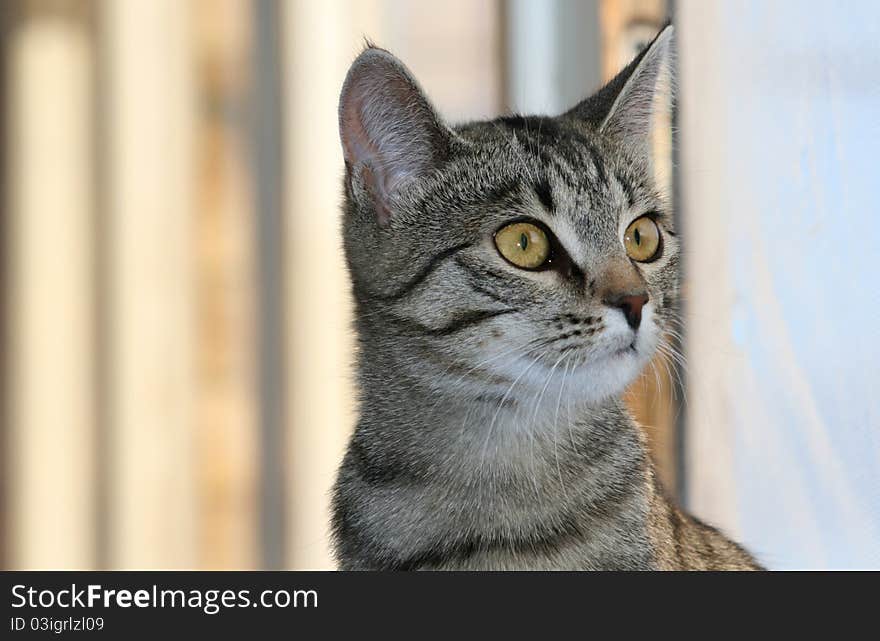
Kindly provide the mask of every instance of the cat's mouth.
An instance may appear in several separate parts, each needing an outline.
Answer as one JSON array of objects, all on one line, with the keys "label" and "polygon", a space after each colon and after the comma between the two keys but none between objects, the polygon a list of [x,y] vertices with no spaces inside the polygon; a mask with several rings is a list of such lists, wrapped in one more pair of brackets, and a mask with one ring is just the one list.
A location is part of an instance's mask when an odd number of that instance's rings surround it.
[{"label": "cat's mouth", "polygon": [[617,349],[614,353],[615,356],[635,355],[639,352],[636,346],[636,341],[634,338],[627,346]]},{"label": "cat's mouth", "polygon": [[631,361],[640,359],[645,345],[640,341],[637,335],[627,339],[620,340],[617,345],[611,347],[605,352],[607,360],[614,361]]},{"label": "cat's mouth", "polygon": [[624,336],[619,335],[594,345],[585,347],[577,346],[570,346],[565,350],[567,353],[576,352],[580,355],[579,361],[585,364],[590,363],[607,363],[617,361],[625,361],[639,358],[641,354],[641,349],[645,346],[640,344],[639,337],[635,335]]}]

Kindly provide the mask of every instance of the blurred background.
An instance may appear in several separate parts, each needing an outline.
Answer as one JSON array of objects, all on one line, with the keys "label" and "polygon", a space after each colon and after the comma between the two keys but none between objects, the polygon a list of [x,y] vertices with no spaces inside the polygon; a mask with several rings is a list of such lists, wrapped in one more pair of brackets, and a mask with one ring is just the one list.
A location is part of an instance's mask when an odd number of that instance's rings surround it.
[{"label": "blurred background", "polygon": [[444,116],[455,122],[513,111],[559,113],[611,77],[673,16],[679,42],[677,108],[658,115],[657,176],[675,203],[685,247],[684,364],[659,361],[627,392],[667,487],[690,509],[742,540],[771,568],[880,567],[880,301],[874,273],[880,263],[873,169],[880,136],[880,6],[867,0],[852,3],[666,0],[322,0],[4,0],[0,5],[0,339],[2,398],[0,432],[0,566],[11,568],[333,568],[328,543],[328,492],[354,420],[350,304],[339,235],[342,163],[336,124],[337,95],[348,66],[369,38],[405,60]]}]

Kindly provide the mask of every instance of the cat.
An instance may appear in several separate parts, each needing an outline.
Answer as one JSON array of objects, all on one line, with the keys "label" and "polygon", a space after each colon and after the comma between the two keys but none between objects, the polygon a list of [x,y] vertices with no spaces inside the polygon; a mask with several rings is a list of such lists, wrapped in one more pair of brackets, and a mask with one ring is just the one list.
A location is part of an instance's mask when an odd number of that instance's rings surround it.
[{"label": "cat", "polygon": [[339,567],[346,570],[497,569],[762,569],[746,550],[674,505],[660,487],[641,432],[618,396],[649,362],[674,316],[678,292],[679,244],[669,209],[652,181],[650,145],[652,104],[658,81],[670,67],[674,28],[670,25],[606,86],[559,117],[509,116],[451,127],[442,121],[408,69],[390,53],[369,44],[351,66],[340,94],[339,122],[345,164],[343,238],[355,305],[359,418],[333,488],[333,539]]}]

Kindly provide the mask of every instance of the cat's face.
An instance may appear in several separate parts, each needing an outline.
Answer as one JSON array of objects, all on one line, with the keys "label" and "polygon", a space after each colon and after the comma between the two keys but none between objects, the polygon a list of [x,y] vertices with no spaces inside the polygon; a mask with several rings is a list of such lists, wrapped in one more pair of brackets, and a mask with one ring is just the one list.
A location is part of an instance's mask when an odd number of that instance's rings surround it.
[{"label": "cat's face", "polygon": [[669,34],[658,39],[647,53],[598,94],[561,117],[509,117],[450,129],[441,123],[405,69],[385,51],[368,49],[354,65],[342,95],[341,120],[347,162],[345,240],[358,308],[359,327],[367,347],[396,353],[400,368],[420,370],[435,385],[503,405],[514,386],[563,398],[559,383],[567,380],[568,393],[590,403],[619,393],[651,359],[664,331],[677,290],[677,243],[671,217],[654,186],[648,148],[650,97],[668,46]]}]

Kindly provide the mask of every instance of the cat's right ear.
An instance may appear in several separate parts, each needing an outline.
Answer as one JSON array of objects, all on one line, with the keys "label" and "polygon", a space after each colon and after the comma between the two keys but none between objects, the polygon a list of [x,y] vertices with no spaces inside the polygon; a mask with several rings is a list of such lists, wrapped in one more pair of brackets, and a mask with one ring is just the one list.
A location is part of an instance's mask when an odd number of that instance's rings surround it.
[{"label": "cat's right ear", "polygon": [[392,218],[394,196],[408,181],[430,173],[448,158],[453,134],[439,118],[415,80],[403,64],[387,51],[370,46],[359,55],[349,70],[341,92],[339,111],[340,136],[349,179],[358,182],[371,199],[379,226],[387,226]]},{"label": "cat's right ear", "polygon": [[599,132],[621,144],[636,149],[640,154],[649,155],[651,147],[650,131],[655,94],[662,78],[672,79],[671,72],[674,43],[674,27],[668,23],[647,47],[640,52],[620,73],[597,92],[569,111],[566,115],[588,122]]}]

